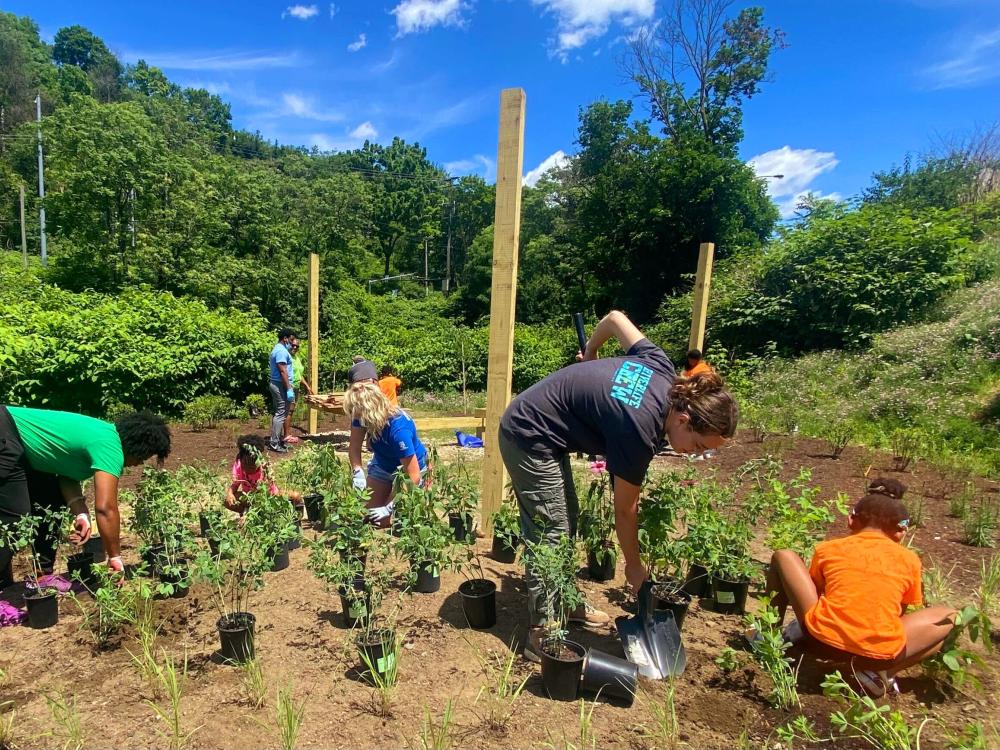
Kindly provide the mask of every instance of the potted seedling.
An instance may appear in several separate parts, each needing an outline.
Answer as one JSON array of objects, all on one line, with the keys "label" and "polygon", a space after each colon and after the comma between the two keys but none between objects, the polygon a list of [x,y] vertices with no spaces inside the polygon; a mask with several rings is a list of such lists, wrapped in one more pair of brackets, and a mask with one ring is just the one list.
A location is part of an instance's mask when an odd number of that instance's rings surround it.
[{"label": "potted seedling", "polygon": [[456,545],[457,538],[443,519],[443,506],[436,501],[436,489],[425,490],[406,480],[397,496],[402,496],[406,512],[400,519],[399,536],[395,543],[397,554],[409,563],[409,585],[418,593],[433,593],[440,589],[440,573],[443,568],[454,567],[458,561]]},{"label": "potted seedling", "polygon": [[36,629],[44,629],[54,626],[58,621],[58,591],[53,587],[39,585],[39,580],[43,575],[42,564],[37,548],[37,542],[46,529],[45,519],[27,513],[14,524],[1,526],[3,546],[16,552],[25,551],[30,565],[27,586],[28,591],[24,596],[27,609],[29,626]]},{"label": "potted seedling", "polygon": [[569,615],[583,600],[576,587],[575,580],[577,564],[576,546],[567,534],[556,543],[544,540],[527,546],[525,559],[543,592],[543,605],[546,621],[540,651],[542,680],[547,693],[553,700],[575,700],[578,693],[586,651],[583,646],[567,639],[566,627]]},{"label": "potted seedling", "polygon": [[89,590],[94,589],[94,555],[71,541],[75,532],[74,516],[67,507],[63,507],[58,510],[46,508],[40,523],[41,529],[51,529],[54,549],[53,570],[55,570],[60,555],[65,557],[67,570],[66,576],[69,580],[81,583]]},{"label": "potted seedling", "polygon": [[589,576],[594,580],[603,582],[614,578],[617,560],[617,550],[613,537],[615,530],[614,506],[611,487],[610,474],[603,472],[592,481],[584,504],[585,512],[581,517],[587,521],[580,529],[583,543],[587,556]]},{"label": "potted seedling", "polygon": [[395,621],[402,599],[397,599],[395,606],[388,615],[381,612],[383,599],[397,573],[386,565],[389,551],[386,537],[378,534],[369,550],[370,563],[365,576],[367,615],[360,620],[360,631],[357,636],[356,643],[363,673],[380,690],[390,689],[394,686],[397,673],[399,652],[401,645],[397,637]]},{"label": "potted seedling", "polygon": [[712,576],[711,593],[714,611],[725,614],[744,614],[746,602],[750,585],[760,572],[760,567],[750,555],[750,544],[752,537],[752,529],[745,519],[734,518],[732,519],[721,519],[716,531],[717,546],[712,552]]},{"label": "potted seedling", "polygon": [[487,629],[496,624],[496,583],[486,579],[480,555],[476,553],[471,556],[467,564],[462,566],[462,572],[467,578],[459,587],[459,593],[462,598],[463,608],[468,624],[475,629]]},{"label": "potted seedling", "polygon": [[452,532],[456,541],[472,544],[476,540],[473,532],[474,514],[479,504],[479,492],[477,484],[470,475],[464,461],[460,460],[447,467],[435,461],[435,466],[440,466],[436,471],[434,479],[434,487],[444,506]]},{"label": "potted seedling", "polygon": [[511,564],[515,561],[520,537],[520,522],[518,506],[508,498],[494,514],[492,518],[493,530],[492,557],[499,562]]},{"label": "potted seedling", "polygon": [[295,454],[279,464],[277,471],[280,484],[301,491],[307,519],[314,529],[321,530],[324,524],[325,504],[328,498],[341,484],[346,471],[346,465],[337,457],[333,445],[311,445],[301,447]]}]

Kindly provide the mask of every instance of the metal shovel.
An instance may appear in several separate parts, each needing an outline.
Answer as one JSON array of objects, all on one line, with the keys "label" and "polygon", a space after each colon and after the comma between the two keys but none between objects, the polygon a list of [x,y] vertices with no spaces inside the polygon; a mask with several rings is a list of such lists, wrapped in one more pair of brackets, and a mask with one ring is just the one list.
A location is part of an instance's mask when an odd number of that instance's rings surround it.
[{"label": "metal shovel", "polygon": [[637,666],[642,676],[656,680],[683,673],[686,666],[686,653],[672,612],[668,610],[655,610],[651,605],[651,583],[647,580],[639,590],[637,612],[634,616],[616,618],[616,626],[627,658]]}]

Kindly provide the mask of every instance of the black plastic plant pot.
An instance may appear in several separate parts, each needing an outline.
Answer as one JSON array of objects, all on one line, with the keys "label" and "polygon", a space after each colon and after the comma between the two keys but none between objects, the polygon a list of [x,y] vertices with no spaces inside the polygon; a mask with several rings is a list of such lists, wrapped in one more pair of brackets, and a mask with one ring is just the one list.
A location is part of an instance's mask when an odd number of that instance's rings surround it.
[{"label": "black plastic plant pot", "polygon": [[493,627],[496,623],[496,586],[494,582],[479,578],[465,581],[459,586],[459,592],[462,598],[463,608],[470,627],[474,629],[487,629]]},{"label": "black plastic plant pot", "polygon": [[183,585],[187,576],[186,562],[180,566],[181,570],[176,573],[159,572],[158,576],[161,583],[168,584],[173,586],[173,592],[168,595],[164,595],[164,597],[171,598],[182,598],[186,596],[188,592],[188,587]]},{"label": "black plastic plant pot", "polygon": [[67,576],[71,581],[78,580],[89,590],[93,590],[95,582],[95,576],[93,568],[95,560],[93,553],[86,551],[74,554],[67,558]]},{"label": "black plastic plant pot", "polygon": [[221,646],[220,655],[227,662],[243,663],[253,660],[255,656],[254,636],[255,632],[255,615],[245,612],[238,612],[221,617],[217,622],[217,628],[219,633]]},{"label": "black plastic plant pot", "polygon": [[744,614],[750,585],[750,581],[730,581],[715,577],[712,581],[712,590],[713,610],[718,613],[727,614]]},{"label": "black plastic plant pot", "polygon": [[83,545],[83,551],[91,553],[93,556],[95,563],[100,563],[105,561],[106,557],[102,539],[98,536],[94,535]]},{"label": "black plastic plant pot", "polygon": [[277,572],[288,568],[290,562],[289,555],[289,550],[286,543],[280,546],[272,559],[272,563],[270,568],[270,572]]},{"label": "black plastic plant pot", "polygon": [[460,542],[472,541],[472,531],[473,519],[471,514],[467,514],[449,513],[449,524],[454,534],[456,540]]},{"label": "black plastic plant pot", "polygon": [[219,557],[219,541],[210,537],[207,540],[211,553],[213,557]]},{"label": "black plastic plant pot", "polygon": [[395,667],[395,641],[396,635],[394,631],[382,628],[374,630],[360,637],[357,643],[362,674],[370,674],[373,668],[382,678]]},{"label": "black plastic plant pot", "polygon": [[634,702],[638,681],[638,666],[627,660],[590,648],[583,664],[581,690],[606,698],[620,701],[629,706]]},{"label": "black plastic plant pot", "polygon": [[607,547],[599,560],[597,551],[588,551],[588,572],[592,580],[602,582],[612,580],[615,576],[617,557],[612,547]]},{"label": "black plastic plant pot", "polygon": [[24,596],[28,617],[28,626],[34,629],[44,629],[52,627],[58,623],[58,597],[55,589],[43,589]]},{"label": "black plastic plant pot", "polygon": [[165,552],[165,545],[161,544],[157,544],[143,549],[140,556],[147,569],[150,574],[156,573],[158,569],[160,556]]},{"label": "black plastic plant pot", "polygon": [[[568,701],[575,700],[578,695],[586,650],[582,645],[568,640],[558,640],[551,644],[544,644],[540,650],[542,682],[550,699]],[[550,650],[557,650],[558,656],[550,654]]]},{"label": "black plastic plant pot", "polygon": [[295,536],[294,536],[286,542],[286,547],[288,551],[292,551],[301,548],[301,534],[302,530],[301,523],[301,518],[295,518],[296,532]]},{"label": "black plastic plant pot", "polygon": [[514,563],[516,558],[517,549],[517,538],[512,536],[494,534],[491,553],[492,557],[499,562],[509,564]]},{"label": "black plastic plant pot", "polygon": [[689,568],[683,588],[689,594],[693,597],[704,597],[709,593],[711,585],[711,578],[708,569],[704,566],[696,563],[692,563]]},{"label": "black plastic plant pot", "polygon": [[315,527],[321,522],[322,514],[323,495],[318,493],[311,493],[304,496],[303,499],[306,511],[307,520]]},{"label": "black plastic plant pot", "polygon": [[414,585],[413,590],[419,593],[432,593],[437,592],[440,588],[440,571],[437,565],[429,562],[421,562],[416,567],[416,581]]},{"label": "black plastic plant pot", "polygon": [[209,517],[202,511],[199,515],[200,534],[204,538],[208,538],[211,533],[211,523]]},{"label": "black plastic plant pot", "polygon": [[346,627],[351,628],[363,623],[367,618],[370,610],[369,602],[370,598],[363,577],[356,577],[349,591],[346,587],[340,587],[339,591]]},{"label": "black plastic plant pot", "polygon": [[681,630],[692,599],[692,596],[679,586],[677,582],[670,583],[656,583],[650,588],[651,610],[671,611],[678,629]]}]

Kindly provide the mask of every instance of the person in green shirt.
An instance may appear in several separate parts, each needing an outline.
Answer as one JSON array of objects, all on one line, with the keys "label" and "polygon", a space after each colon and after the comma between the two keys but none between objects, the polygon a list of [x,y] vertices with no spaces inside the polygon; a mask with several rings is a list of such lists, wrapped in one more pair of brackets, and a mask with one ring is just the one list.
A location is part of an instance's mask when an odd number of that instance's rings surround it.
[{"label": "person in green shirt", "polygon": [[[300,385],[305,389],[306,393],[311,395],[315,392],[305,376],[304,362],[299,354],[300,342],[298,338],[294,336],[292,338],[290,378],[293,391],[298,394]],[[292,425],[296,401],[294,399],[289,405],[287,415],[285,420],[283,436],[284,442],[293,444],[299,442],[299,438],[290,434]]]},{"label": "person in green shirt", "polygon": [[[68,505],[75,514],[73,541],[80,545],[91,537],[92,524],[79,482],[93,477],[97,523],[110,569],[124,571],[120,553],[120,520],[118,506],[119,480],[125,467],[138,465],[155,455],[161,463],[170,452],[171,442],[169,429],[163,419],[148,412],[129,414],[119,419],[115,424],[75,413],[0,405],[0,526],[16,524],[22,516],[49,507]],[[11,582],[10,566],[13,551],[0,545],[0,588]],[[43,538],[36,546],[40,558],[52,564],[54,540]]]}]

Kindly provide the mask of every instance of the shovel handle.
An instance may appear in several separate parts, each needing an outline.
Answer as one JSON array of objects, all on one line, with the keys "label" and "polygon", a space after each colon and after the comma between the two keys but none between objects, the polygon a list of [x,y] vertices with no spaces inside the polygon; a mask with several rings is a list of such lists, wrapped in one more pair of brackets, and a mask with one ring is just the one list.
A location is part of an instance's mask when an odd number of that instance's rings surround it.
[{"label": "shovel handle", "polygon": [[585,354],[586,350],[587,338],[584,328],[584,323],[583,314],[579,312],[574,314],[574,322],[578,339],[579,346],[581,354]]}]

